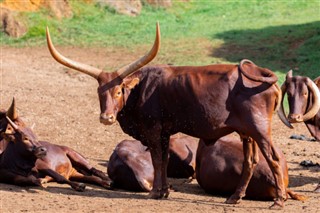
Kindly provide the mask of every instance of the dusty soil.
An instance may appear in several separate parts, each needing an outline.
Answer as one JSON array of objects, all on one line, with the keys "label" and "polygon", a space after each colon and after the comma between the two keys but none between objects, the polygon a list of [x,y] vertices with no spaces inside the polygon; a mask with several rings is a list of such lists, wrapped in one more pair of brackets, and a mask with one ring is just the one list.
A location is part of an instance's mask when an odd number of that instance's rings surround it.
[{"label": "dusty soil", "polygon": [[[118,124],[110,126],[103,126],[98,122],[99,110],[99,104],[96,90],[97,84],[96,80],[90,77],[63,67],[53,60],[49,54],[46,47],[36,48],[15,48],[1,47],[1,85],[0,108],[8,108],[14,95],[16,99],[19,113],[29,125],[35,124],[34,130],[40,139],[69,146],[86,156],[92,164],[106,172],[106,164],[116,144],[129,136],[123,133]],[[141,212],[271,212],[267,209],[273,201],[259,201],[243,200],[239,205],[230,205],[224,204],[226,197],[215,196],[204,193],[195,180],[187,184],[184,180],[169,179],[177,191],[172,192],[167,200],[153,200],[147,199],[147,193],[134,193],[121,190],[109,191],[89,184],[85,192],[76,192],[66,185],[61,185],[54,183],[48,183],[46,190],[38,187],[22,187],[0,184],[0,212]],[[284,126],[275,115],[273,125],[273,138],[275,143],[281,147],[287,158],[290,178],[290,188],[309,197],[305,202],[296,201],[289,199],[285,204],[284,212],[320,212],[320,195],[312,192],[319,181],[319,167],[303,167],[298,164],[304,160],[311,160],[315,163],[320,163],[319,143],[288,139],[291,134],[303,134],[310,137],[305,125],[295,125],[295,129],[291,130]],[[60,47],[59,50],[69,57],[96,66],[109,68],[113,69],[130,61],[138,54],[123,50],[88,49]]]}]

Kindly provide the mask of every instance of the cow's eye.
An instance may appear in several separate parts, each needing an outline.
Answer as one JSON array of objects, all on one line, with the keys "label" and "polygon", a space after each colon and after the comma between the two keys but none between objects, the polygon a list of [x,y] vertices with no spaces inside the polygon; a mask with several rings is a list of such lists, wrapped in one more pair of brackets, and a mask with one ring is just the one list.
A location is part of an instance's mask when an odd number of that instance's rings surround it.
[{"label": "cow's eye", "polygon": [[120,97],[122,94],[121,90],[118,90],[115,95],[115,97]]}]

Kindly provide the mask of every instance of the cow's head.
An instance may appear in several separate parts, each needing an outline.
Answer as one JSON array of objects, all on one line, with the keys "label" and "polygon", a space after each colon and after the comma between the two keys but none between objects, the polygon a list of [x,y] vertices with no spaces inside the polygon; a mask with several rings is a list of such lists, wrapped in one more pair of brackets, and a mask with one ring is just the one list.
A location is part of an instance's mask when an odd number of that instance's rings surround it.
[{"label": "cow's head", "polygon": [[[318,88],[316,84],[312,80],[307,77],[298,76],[292,77],[292,71],[289,71],[286,76],[286,80],[281,87],[282,93],[282,97],[281,106],[278,112],[280,118],[285,124],[289,123],[288,127],[292,128],[291,123],[303,122],[311,119],[316,115],[320,108],[320,93]],[[288,117],[286,117],[283,108],[283,98],[285,93],[287,93],[288,100],[289,106],[289,112]]]},{"label": "cow's head", "polygon": [[19,152],[19,155],[28,157],[29,156],[34,156],[40,158],[46,155],[46,148],[42,147],[38,141],[36,136],[31,129],[27,127],[23,121],[18,117],[17,111],[15,107],[15,103],[14,99],[9,109],[6,113],[6,127],[5,131],[1,131],[1,136],[9,143],[14,143],[17,152]]},{"label": "cow's head", "polygon": [[30,128],[26,127],[20,127],[13,122],[8,116],[7,118],[9,124],[5,133],[4,132],[4,137],[9,143],[11,142],[15,144],[16,151],[19,152],[19,155],[27,157],[30,156],[34,156],[37,158],[41,158],[45,156],[47,151],[45,147],[41,146],[41,145],[38,141],[36,136]]},{"label": "cow's head", "polygon": [[139,83],[139,79],[129,76],[140,68],[147,64],[153,60],[157,54],[160,47],[160,30],[159,25],[157,22],[156,32],[156,36],[154,44],[151,50],[145,55],[139,59],[135,61],[130,64],[123,67],[114,72],[105,72],[97,68],[71,60],[65,57],[58,52],[54,47],[51,40],[48,28],[46,34],[48,47],[52,56],[60,63],[68,67],[79,71],[89,75],[95,78],[99,82],[98,93],[99,97],[101,114],[100,115],[100,122],[106,125],[112,125],[116,120],[117,114],[123,107],[125,103],[127,95],[124,93],[132,89],[135,85]]}]

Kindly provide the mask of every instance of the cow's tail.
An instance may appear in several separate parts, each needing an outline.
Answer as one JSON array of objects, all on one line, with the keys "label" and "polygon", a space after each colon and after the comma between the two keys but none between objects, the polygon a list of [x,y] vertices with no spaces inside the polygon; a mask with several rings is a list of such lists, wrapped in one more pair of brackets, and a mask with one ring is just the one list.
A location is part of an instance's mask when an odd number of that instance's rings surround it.
[{"label": "cow's tail", "polygon": [[286,193],[293,199],[295,200],[304,201],[308,199],[308,197],[300,194],[296,193],[289,189],[286,189]]},{"label": "cow's tail", "polygon": [[[262,82],[272,84],[276,83],[278,80],[278,78],[271,70],[264,68],[259,67],[256,65],[251,61],[247,59],[242,59],[239,66],[241,73],[242,71],[243,75],[250,79],[254,81]],[[263,76],[257,76],[250,73],[259,73]]]}]

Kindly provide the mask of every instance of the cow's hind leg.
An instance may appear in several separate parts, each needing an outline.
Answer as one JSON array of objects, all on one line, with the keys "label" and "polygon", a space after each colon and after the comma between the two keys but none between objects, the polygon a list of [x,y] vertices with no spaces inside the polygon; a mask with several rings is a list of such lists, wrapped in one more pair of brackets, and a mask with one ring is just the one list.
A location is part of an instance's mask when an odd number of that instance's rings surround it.
[{"label": "cow's hind leg", "polygon": [[235,192],[232,196],[227,199],[226,203],[231,204],[236,204],[240,202],[240,201],[245,195],[246,190],[251,178],[253,174],[254,169],[259,161],[258,148],[256,143],[252,138],[248,137],[242,137],[243,145],[244,159],[242,172],[240,181]]},{"label": "cow's hind leg", "polygon": [[283,208],[284,204],[284,200],[286,199],[286,191],[284,187],[284,184],[282,170],[280,164],[280,159],[279,155],[276,151],[271,140],[269,142],[266,140],[262,139],[258,144],[260,149],[268,164],[272,172],[275,179],[277,197],[274,201],[274,203],[270,208],[276,209],[280,209]]},{"label": "cow's hind leg", "polygon": [[41,170],[41,174],[42,173],[49,176],[53,178],[53,180],[60,184],[67,184],[69,185],[74,189],[81,192],[85,190],[85,184],[81,183],[73,182],[69,180],[65,177],[54,171],[50,169],[45,169]]},{"label": "cow's hind leg", "polygon": [[73,167],[79,172],[86,175],[94,175],[99,177],[104,180],[110,181],[111,182],[110,178],[103,172],[97,169],[91,165],[90,164],[86,158],[81,155],[81,154],[72,149],[68,147],[63,147],[63,148],[72,164]]},{"label": "cow's hind leg", "polygon": [[107,189],[111,189],[111,185],[109,181],[104,180],[101,178],[96,176],[92,176],[90,175],[88,176],[83,174],[76,171],[74,171],[72,175],[69,178],[70,180],[79,182],[90,183],[95,185],[99,185]]},{"label": "cow's hind leg", "polygon": [[25,176],[18,175],[9,171],[4,169],[0,169],[0,182],[8,183],[21,186],[39,186],[43,187],[42,182],[41,184],[41,179],[38,178],[33,175]]}]

